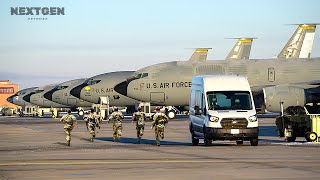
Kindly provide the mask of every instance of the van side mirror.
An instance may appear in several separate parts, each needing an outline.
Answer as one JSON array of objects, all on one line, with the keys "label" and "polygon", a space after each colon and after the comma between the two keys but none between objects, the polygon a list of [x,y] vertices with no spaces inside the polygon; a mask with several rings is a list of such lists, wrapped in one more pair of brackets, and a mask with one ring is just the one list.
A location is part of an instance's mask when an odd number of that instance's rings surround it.
[{"label": "van side mirror", "polygon": [[203,112],[204,115],[207,115],[207,112],[206,107],[204,107]]},{"label": "van side mirror", "polygon": [[200,109],[199,106],[195,105],[194,107],[195,113],[195,115],[201,115]]}]

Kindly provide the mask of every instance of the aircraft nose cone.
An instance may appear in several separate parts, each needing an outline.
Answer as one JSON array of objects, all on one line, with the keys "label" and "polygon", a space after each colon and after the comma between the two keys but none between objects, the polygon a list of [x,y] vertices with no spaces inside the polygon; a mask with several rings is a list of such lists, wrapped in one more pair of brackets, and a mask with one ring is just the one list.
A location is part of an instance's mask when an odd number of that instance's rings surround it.
[{"label": "aircraft nose cone", "polygon": [[81,90],[86,86],[88,85],[85,84],[81,84],[77,86],[70,91],[70,93],[71,95],[76,97],[79,98],[80,98]]},{"label": "aircraft nose cone", "polygon": [[13,99],[15,96],[14,95],[7,98],[7,100],[8,102],[13,103]]},{"label": "aircraft nose cone", "polygon": [[53,98],[52,97],[53,93],[57,90],[53,89],[49,91],[44,94],[44,98],[48,99],[48,100],[52,101]]},{"label": "aircraft nose cone", "polygon": [[114,90],[120,94],[125,95],[123,96],[127,96],[127,91],[128,85],[127,81],[124,81],[118,84],[114,87]]}]

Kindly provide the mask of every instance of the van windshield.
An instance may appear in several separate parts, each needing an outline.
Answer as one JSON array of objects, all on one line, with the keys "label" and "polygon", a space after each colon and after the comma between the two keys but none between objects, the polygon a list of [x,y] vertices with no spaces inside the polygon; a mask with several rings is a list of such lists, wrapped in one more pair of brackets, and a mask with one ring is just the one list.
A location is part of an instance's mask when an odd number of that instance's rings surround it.
[{"label": "van windshield", "polygon": [[206,93],[207,97],[208,107],[209,110],[251,110],[252,108],[251,98],[250,93],[249,91],[211,91]]}]

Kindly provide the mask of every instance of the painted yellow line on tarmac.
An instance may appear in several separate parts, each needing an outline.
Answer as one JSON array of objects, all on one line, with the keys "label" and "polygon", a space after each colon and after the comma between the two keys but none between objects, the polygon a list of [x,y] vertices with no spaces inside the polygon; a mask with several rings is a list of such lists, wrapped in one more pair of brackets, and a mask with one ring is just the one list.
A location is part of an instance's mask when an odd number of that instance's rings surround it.
[{"label": "painted yellow line on tarmac", "polygon": [[251,160],[143,160],[145,161],[140,160],[120,161],[57,161],[35,162],[16,162],[0,163],[0,166],[18,166],[39,165],[103,165],[130,164],[156,164],[175,163],[277,163],[281,162],[281,163],[285,162],[290,163],[319,163],[319,160],[299,160],[301,161],[293,160],[286,160],[288,161],[280,160],[275,160],[257,159],[253,159]]}]

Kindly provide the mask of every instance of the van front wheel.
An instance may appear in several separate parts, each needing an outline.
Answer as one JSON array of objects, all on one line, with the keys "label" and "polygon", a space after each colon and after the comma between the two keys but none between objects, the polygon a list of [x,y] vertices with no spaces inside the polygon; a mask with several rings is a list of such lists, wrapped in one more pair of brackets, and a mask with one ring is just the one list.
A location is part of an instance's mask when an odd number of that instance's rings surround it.
[{"label": "van front wheel", "polygon": [[192,134],[192,144],[193,146],[197,146],[199,143],[199,139],[195,138],[194,134]]},{"label": "van front wheel", "polygon": [[212,140],[210,140],[207,136],[206,129],[204,126],[204,145],[207,146],[211,145],[212,144]]},{"label": "van front wheel", "polygon": [[252,139],[250,140],[251,146],[258,146],[258,139]]}]

